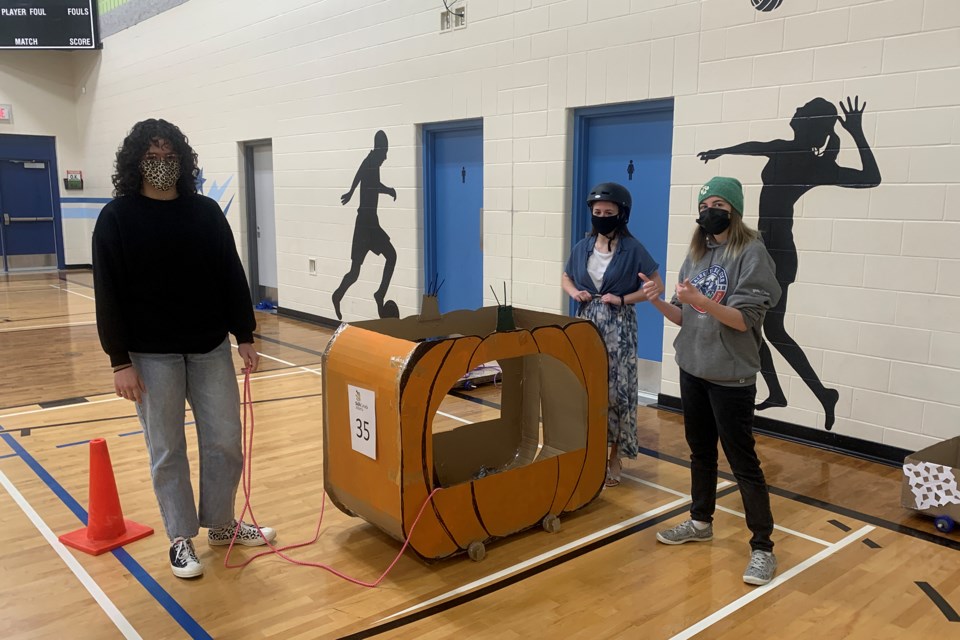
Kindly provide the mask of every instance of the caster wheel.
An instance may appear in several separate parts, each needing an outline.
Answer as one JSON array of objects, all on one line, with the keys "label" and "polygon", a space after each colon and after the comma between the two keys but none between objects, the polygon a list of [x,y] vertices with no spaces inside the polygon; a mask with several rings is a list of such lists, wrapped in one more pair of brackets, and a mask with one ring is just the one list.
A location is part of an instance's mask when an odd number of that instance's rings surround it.
[{"label": "caster wheel", "polygon": [[559,519],[556,515],[550,514],[543,519],[542,524],[544,530],[549,533],[558,533],[561,529],[561,523]]},{"label": "caster wheel", "polygon": [[941,532],[946,533],[950,533],[955,527],[955,521],[949,516],[943,515],[935,518],[935,525],[937,529]]},{"label": "caster wheel", "polygon": [[485,546],[482,542],[474,541],[469,544],[468,549],[468,554],[471,560],[478,562],[482,561],[486,556]]}]

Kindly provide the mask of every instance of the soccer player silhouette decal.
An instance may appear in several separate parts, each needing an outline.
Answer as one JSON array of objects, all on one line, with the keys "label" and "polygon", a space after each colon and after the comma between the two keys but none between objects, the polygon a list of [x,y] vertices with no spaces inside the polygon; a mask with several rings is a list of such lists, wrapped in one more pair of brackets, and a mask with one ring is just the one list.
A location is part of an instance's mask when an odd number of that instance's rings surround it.
[{"label": "soccer player silhouette decal", "polygon": [[373,295],[380,318],[400,317],[396,301],[384,299],[396,264],[397,253],[387,234],[380,225],[377,212],[380,194],[386,194],[396,200],[396,190],[380,183],[380,168],[387,158],[388,140],[384,131],[378,130],[374,137],[374,147],[360,164],[349,191],[341,196],[341,204],[346,205],[351,199],[358,186],[360,190],[358,210],[351,251],[351,267],[332,296],[333,305],[338,319],[342,319],[340,304],[348,288],[358,280],[361,267],[369,252],[384,256],[385,262],[380,287]]},{"label": "soccer player silhouette decal", "polygon": [[[763,186],[760,193],[758,227],[768,250],[776,265],[776,275],[782,289],[780,302],[766,314],[763,326],[765,340],[761,346],[761,373],[770,395],[756,406],[757,410],[787,406],[787,399],[777,377],[768,341],[781,354],[821,403],[825,414],[825,429],[831,430],[835,420],[835,407],[839,398],[838,390],[824,386],[801,348],[787,332],[784,323],[789,287],[796,279],[798,268],[797,252],[793,235],[794,206],[805,193],[818,186],[834,186],[859,189],[877,187],[881,181],[879,168],[863,132],[862,120],[866,102],[861,106],[858,97],[840,103],[844,118],[839,116],[836,106],[823,98],[816,98],[798,108],[790,122],[794,138],[773,140],[766,142],[754,141],[698,153],[705,163],[725,155],[764,156],[768,159],[761,173]],[[837,165],[840,140],[835,128],[838,122],[852,137],[859,151],[862,170]]]}]

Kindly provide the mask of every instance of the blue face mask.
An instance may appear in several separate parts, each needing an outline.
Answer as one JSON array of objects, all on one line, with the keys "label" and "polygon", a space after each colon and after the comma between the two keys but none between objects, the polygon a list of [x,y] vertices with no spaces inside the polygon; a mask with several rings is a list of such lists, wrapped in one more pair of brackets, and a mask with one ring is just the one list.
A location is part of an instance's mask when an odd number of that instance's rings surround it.
[{"label": "blue face mask", "polygon": [[720,208],[713,207],[701,210],[696,223],[707,233],[714,235],[724,232],[729,226],[731,221],[729,212]]}]

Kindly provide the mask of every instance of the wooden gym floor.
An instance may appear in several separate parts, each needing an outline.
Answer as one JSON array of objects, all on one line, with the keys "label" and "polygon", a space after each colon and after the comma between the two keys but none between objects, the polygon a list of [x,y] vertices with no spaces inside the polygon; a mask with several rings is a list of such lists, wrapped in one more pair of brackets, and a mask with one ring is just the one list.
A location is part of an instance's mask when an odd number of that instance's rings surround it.
[{"label": "wooden gym floor", "polygon": [[[898,638],[959,637],[960,536],[938,534],[930,520],[899,507],[901,470],[769,437],[757,437],[779,528],[774,536],[780,567],[778,578],[767,587],[750,588],[739,579],[748,555],[747,534],[735,485],[727,474],[721,482],[713,543],[672,547],[655,543],[655,530],[686,518],[689,481],[680,415],[640,407],[641,457],[625,463],[625,480],[582,510],[562,518],[562,531],[553,535],[537,529],[488,545],[486,559],[476,564],[464,556],[429,565],[406,553],[378,589],[358,587],[319,569],[295,566],[268,556],[241,570],[224,568],[224,548],[210,548],[200,535],[196,546],[207,573],[190,582],[174,578],[167,564],[167,544],[150,482],[146,452],[133,406],[112,394],[112,375],[97,340],[91,274],[84,272],[0,276],[0,516],[4,542],[0,554],[0,636],[4,638],[469,638],[811,638]],[[280,544],[312,539],[323,503],[320,359],[330,330],[259,312],[258,345],[265,359],[251,386],[257,406],[252,495],[258,521],[278,528]],[[61,547],[55,537],[80,527],[87,507],[88,440],[107,439],[125,517],[154,527],[159,533],[97,558]],[[364,521],[348,517],[328,503],[318,542],[289,553],[302,561],[325,563],[362,580],[375,580],[397,554],[400,545]],[[490,384],[475,391],[448,395],[436,428],[489,418],[497,413],[498,388]],[[256,550],[240,548],[231,559],[249,558]]]}]

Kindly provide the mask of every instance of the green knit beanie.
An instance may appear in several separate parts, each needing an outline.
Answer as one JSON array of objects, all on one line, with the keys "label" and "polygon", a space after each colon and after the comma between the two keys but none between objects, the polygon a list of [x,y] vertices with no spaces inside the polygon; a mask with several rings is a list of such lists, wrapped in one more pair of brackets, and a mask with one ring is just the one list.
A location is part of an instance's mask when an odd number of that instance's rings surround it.
[{"label": "green knit beanie", "polygon": [[711,179],[700,188],[699,195],[698,204],[702,202],[709,197],[714,196],[720,197],[729,203],[738,213],[743,214],[743,191],[742,184],[736,178],[718,176]]}]

